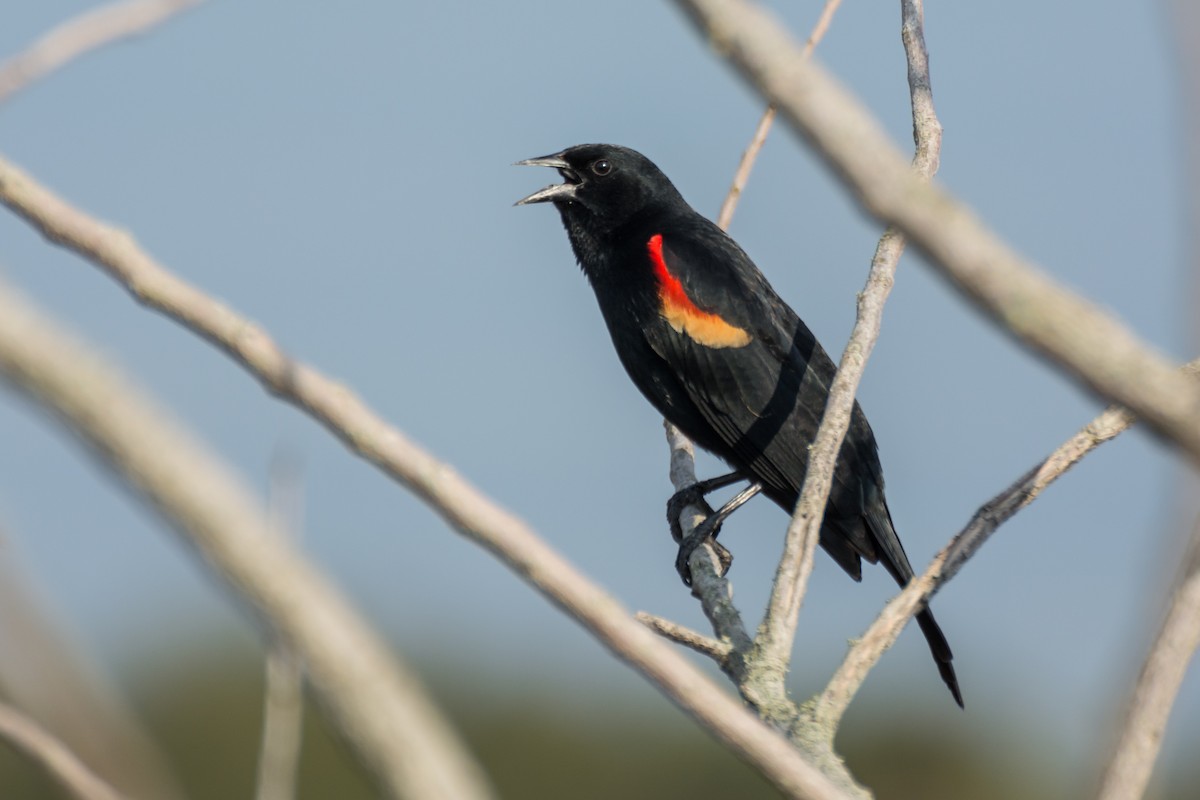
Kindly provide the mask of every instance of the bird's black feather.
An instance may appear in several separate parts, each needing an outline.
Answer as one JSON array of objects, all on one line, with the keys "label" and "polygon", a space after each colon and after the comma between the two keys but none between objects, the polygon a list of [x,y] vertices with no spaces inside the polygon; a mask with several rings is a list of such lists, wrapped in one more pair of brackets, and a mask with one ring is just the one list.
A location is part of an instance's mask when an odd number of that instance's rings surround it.
[{"label": "bird's black feather", "polygon": [[[702,447],[722,458],[740,473],[763,485],[763,492],[788,513],[795,507],[836,367],[807,326],[775,292],[745,252],[728,235],[689,206],[668,179],[652,162],[634,151],[613,145],[582,145],[530,162],[558,166],[568,182],[551,197],[531,196],[531,201],[552,200],[559,210],[578,261],[592,285],[621,363],[637,387],[658,411]],[[913,577],[913,570],[895,530],[884,494],[884,482],[874,434],[857,402],[839,456],[820,534],[820,544],[853,579],[861,580],[861,561],[880,562],[901,586]],[[916,616],[944,679],[958,703],[962,704],[949,646],[928,608]]]}]

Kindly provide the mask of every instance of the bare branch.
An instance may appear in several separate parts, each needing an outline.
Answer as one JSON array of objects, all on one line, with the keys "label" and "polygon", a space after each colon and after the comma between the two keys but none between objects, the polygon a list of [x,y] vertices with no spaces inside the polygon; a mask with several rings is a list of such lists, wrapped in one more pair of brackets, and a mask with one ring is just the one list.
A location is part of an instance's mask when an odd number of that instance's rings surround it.
[{"label": "bare branch", "polygon": [[[758,715],[777,729],[788,729],[800,711],[780,686],[767,686],[751,679],[749,660],[753,647],[753,641],[745,629],[740,612],[734,604],[732,584],[723,576],[719,560],[710,544],[706,543],[692,554],[689,562],[692,578],[692,592],[700,601],[702,609],[718,637],[720,647],[724,652],[717,663]],[[677,491],[694,485],[697,481],[694,471],[694,448],[692,442],[670,423],[665,421],[664,426],[670,452],[670,480]],[[824,772],[852,792],[858,790],[844,766],[824,753],[807,747],[808,753]],[[686,537],[705,517],[705,513],[694,506],[684,508],[679,521]],[[680,641],[693,649],[701,649],[689,641]]]},{"label": "bare branch", "polygon": [[86,12],[54,28],[23,52],[0,64],[0,104],[32,83],[86,53],[125,38],[140,34],[164,22],[171,17],[199,3],[203,0],[123,0]]},{"label": "bare branch", "polygon": [[[693,593],[698,599],[718,638],[729,644],[733,651],[744,655],[749,652],[752,642],[737,608],[732,603],[732,587],[722,575],[718,559],[710,545],[706,543],[692,555],[691,563],[693,582]],[[694,467],[694,447],[691,441],[669,422],[663,421],[670,454],[669,477],[676,492],[697,483]],[[704,518],[704,512],[690,505],[682,512],[680,522],[686,538]],[[737,683],[739,676],[730,675]]]},{"label": "bare branch", "polygon": [[[880,331],[884,303],[893,286],[895,271],[905,246],[905,238],[895,227],[889,227],[878,243],[865,288],[858,298],[856,322],[834,378],[820,428],[809,453],[809,463],[801,493],[786,535],[784,553],[779,564],[767,612],[756,641],[756,657],[752,662],[774,672],[763,675],[765,680],[782,682],[784,676],[775,665],[786,665],[790,659],[799,612],[809,578],[837,458],[851,419],[857,387]],[[931,179],[940,159],[941,127],[934,110],[922,25],[923,9],[921,0],[902,0],[902,39],[906,53],[916,149],[913,170],[924,180]]]},{"label": "bare branch", "polygon": [[123,796],[110,786],[48,732],[7,704],[0,703],[0,736],[15,748],[42,766],[66,791],[79,800],[122,800]]},{"label": "bare branch", "polygon": [[924,40],[923,19],[923,0],[901,0],[901,37],[906,56],[907,72],[913,121],[913,136],[916,149],[913,164],[915,174],[926,181],[931,180],[939,168],[942,139],[942,128],[934,107],[929,65],[928,51]]},{"label": "bare branch", "polygon": [[898,226],[961,292],[1004,329],[1041,354],[1050,358],[1096,393],[1132,410],[1154,429],[1175,442],[1200,464],[1200,386],[1174,373],[1169,361],[1133,336],[1124,326],[1050,279],[1020,257],[985,226],[967,207],[940,187],[922,183],[865,108],[818,67],[801,57],[801,50],[768,12],[744,0],[678,0],[707,36],[830,165],[871,215]]},{"label": "bare branch", "polygon": [[644,628],[618,603],[543,542],[525,523],[492,501],[455,472],[394,429],[348,390],[309,366],[288,357],[263,329],[169,272],[138,247],[130,235],[104,225],[71,206],[0,157],[0,200],[52,240],[84,256],[128,289],[138,301],[161,312],[227,352],[270,391],[316,418],[353,451],[413,491],[459,532],[492,552],[518,575],[587,628],[616,655],[638,670],[720,741],[755,767],[779,789],[793,796],[832,798],[844,795],[781,736],[748,711],[666,643]]},{"label": "bare branch", "polygon": [[14,388],[48,408],[90,447],[95,455],[140,494],[189,541],[298,653],[304,656],[314,688],[347,741],[352,744],[391,796],[410,798],[491,798],[485,779],[450,726],[426,696],[416,676],[402,669],[379,638],[362,622],[336,590],[275,532],[261,507],[212,455],[82,344],[63,333],[5,287],[0,284],[0,372]]},{"label": "bare branch", "polygon": [[1167,722],[1190,662],[1200,644],[1200,518],[1190,537],[1188,552],[1167,613],[1160,630],[1147,656],[1130,701],[1120,737],[1105,771],[1097,797],[1101,800],[1122,800],[1142,797],[1149,782],[1165,731]]}]

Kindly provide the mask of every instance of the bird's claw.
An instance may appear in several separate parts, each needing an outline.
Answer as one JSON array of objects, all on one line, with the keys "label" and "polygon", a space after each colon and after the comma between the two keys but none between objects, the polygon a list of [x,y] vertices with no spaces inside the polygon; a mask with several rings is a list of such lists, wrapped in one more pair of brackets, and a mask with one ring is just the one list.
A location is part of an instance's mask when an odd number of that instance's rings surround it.
[{"label": "bird's claw", "polygon": [[676,569],[684,584],[690,587],[693,583],[690,564],[690,559],[694,551],[706,543],[712,547],[719,563],[719,575],[724,576],[728,572],[733,560],[733,555],[728,549],[715,540],[721,524],[710,525],[711,517],[699,525],[692,533],[681,541],[675,564]]},{"label": "bird's claw", "polygon": [[667,502],[667,518],[669,523],[671,535],[675,542],[682,544],[684,539],[682,528],[681,518],[685,509],[690,506],[695,506],[701,510],[705,517],[711,517],[714,512],[705,499],[703,487],[697,483],[684,488],[674,493]]}]

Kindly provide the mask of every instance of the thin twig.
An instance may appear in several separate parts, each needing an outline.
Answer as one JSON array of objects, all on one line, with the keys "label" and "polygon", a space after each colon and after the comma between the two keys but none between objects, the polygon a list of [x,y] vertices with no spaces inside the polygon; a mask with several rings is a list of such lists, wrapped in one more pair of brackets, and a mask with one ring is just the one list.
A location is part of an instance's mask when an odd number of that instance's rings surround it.
[{"label": "thin twig", "polygon": [[[103,224],[70,205],[0,157],[0,200],[51,240],[74,251],[102,269],[142,303],[166,315],[226,352],[272,393],[306,412],[341,440],[351,450],[409,488],[459,532],[489,550],[519,576],[594,634],[606,647],[656,685],[709,732],[788,795],[822,798],[844,797],[844,793],[789,744],[671,647],[642,626],[615,600],[552,549],[523,522],[391,426],[350,391],[309,366],[286,355],[263,329],[173,274],[144,252],[130,235]],[[306,656],[312,678],[312,661]]]},{"label": "thin twig", "polygon": [[71,61],[95,49],[144,32],[166,21],[171,17],[200,3],[203,0],[125,0],[88,11],[54,28],[21,53],[0,64],[0,105],[22,89]]},{"label": "thin twig", "polygon": [[926,257],[925,261],[947,277],[962,294],[1000,326],[1036,352],[1047,357],[1095,393],[1136,413],[1150,427],[1179,446],[1200,465],[1200,387],[1176,374],[1169,361],[1100,309],[1063,287],[1015,253],[969,209],[942,187],[922,182],[867,109],[818,67],[801,56],[801,49],[768,11],[744,0],[677,0],[722,55],[726,56],[830,166],[867,212],[883,221],[896,224]]},{"label": "thin twig", "polygon": [[732,653],[732,648],[728,643],[704,635],[694,630],[662,617],[639,610],[635,615],[637,620],[659,635],[707,656],[721,665]]},{"label": "thin twig", "polygon": [[[982,506],[967,525],[952,541],[942,576],[934,586],[933,593],[958,573],[966,562],[999,527],[1021,509],[1028,505],[1048,486],[1096,447],[1114,438],[1137,422],[1137,418],[1127,410],[1113,405],[1100,414],[1043,460],[1028,471],[1012,485]],[[1181,366],[1180,372],[1193,379],[1200,376],[1200,358]]]},{"label": "thin twig", "polygon": [[264,509],[213,455],[84,345],[61,330],[0,283],[0,374],[12,387],[51,411],[91,448],[91,452],[177,529],[305,660],[314,689],[340,731],[392,798],[488,798],[492,795],[481,772],[451,726],[428,697],[415,674],[403,669],[385,645],[323,576],[273,530]]},{"label": "thin twig", "polygon": [[[265,661],[265,684],[262,732],[255,794],[256,800],[292,800],[296,795],[296,780],[302,745],[303,723],[303,662],[293,648],[280,637],[273,637]],[[299,464],[289,456],[278,452],[272,460],[269,472],[269,506],[273,527],[279,535],[292,542],[301,538],[303,531],[303,497]]]},{"label": "thin twig", "polygon": [[1197,520],[1167,614],[1146,658],[1130,701],[1119,739],[1105,771],[1097,796],[1098,800],[1124,800],[1143,797],[1162,743],[1168,719],[1189,665],[1200,643],[1200,520]]},{"label": "thin twig", "polygon": [[0,737],[7,741],[10,745],[36,762],[65,790],[78,800],[122,800],[123,796],[96,774],[57,739],[34,722],[7,704],[0,703]]},{"label": "thin twig", "polygon": [[[890,226],[878,243],[865,288],[858,298],[856,322],[834,378],[820,428],[809,453],[809,464],[796,509],[787,530],[784,549],[773,587],[770,602],[756,641],[755,666],[763,665],[765,680],[782,683],[784,676],[778,666],[788,664],[793,646],[796,626],[812,565],[837,458],[851,418],[855,393],[880,331],[883,308],[894,281],[895,271],[905,246],[905,236]],[[922,0],[902,0],[902,37],[907,59],[916,152],[913,169],[924,180],[930,180],[939,162],[941,127],[933,108],[926,49],[922,32]]]},{"label": "thin twig", "polygon": [[[821,730],[835,730],[848,705],[869,671],[896,638],[913,613],[959,572],[966,562],[1001,525],[1034,500],[1048,486],[1099,445],[1114,438],[1136,422],[1136,418],[1124,409],[1109,407],[1005,490],[979,508],[968,523],[933,560],[927,569],[894,598],[851,649],[822,694],[816,699],[812,713]],[[1182,366],[1181,371],[1192,376],[1200,374],[1200,358]]]},{"label": "thin twig", "polygon": [[776,114],[774,107],[768,104],[757,125],[751,140],[741,158],[731,185],[719,211],[716,224],[724,230],[728,229],[744,188],[759,154],[764,145]]},{"label": "thin twig", "polygon": [[[731,186],[722,204],[716,222],[723,230],[727,230],[755,162],[765,142],[776,114],[774,106],[768,105],[759,121],[751,140],[740,161]],[[826,33],[842,0],[826,0],[825,6],[804,47],[804,56],[808,57]]]}]

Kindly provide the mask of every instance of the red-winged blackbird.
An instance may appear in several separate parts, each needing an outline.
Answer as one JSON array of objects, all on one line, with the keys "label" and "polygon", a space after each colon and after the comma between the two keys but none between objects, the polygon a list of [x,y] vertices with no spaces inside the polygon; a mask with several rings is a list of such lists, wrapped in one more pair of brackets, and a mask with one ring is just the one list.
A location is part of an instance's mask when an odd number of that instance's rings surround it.
[{"label": "red-winged blackbird", "polygon": [[[667,505],[675,532],[679,508],[715,489],[745,479],[751,485],[712,516],[681,547],[676,566],[689,583],[688,556],[731,511],[760,490],[790,514],[796,504],[836,366],[797,314],[778,296],[745,252],[721,229],[692,209],[657,166],[636,151],[619,146],[589,143],[518,164],[556,168],[565,180],[521,199],[518,204],[552,202],[559,211],[578,262],[591,283],[620,360],[632,381],[658,411],[700,446],[724,459],[736,471],[681,492]],[[884,495],[884,483],[875,438],[857,402],[838,460],[820,535],[820,544],[855,581],[861,580],[861,559],[882,564],[902,587],[913,577],[913,570],[895,531]],[[924,608],[916,617],[944,680],[960,707],[962,702],[948,644],[930,611]]]}]

